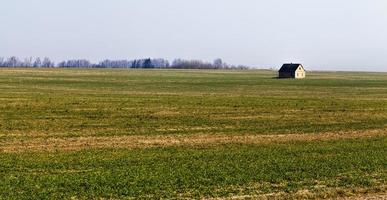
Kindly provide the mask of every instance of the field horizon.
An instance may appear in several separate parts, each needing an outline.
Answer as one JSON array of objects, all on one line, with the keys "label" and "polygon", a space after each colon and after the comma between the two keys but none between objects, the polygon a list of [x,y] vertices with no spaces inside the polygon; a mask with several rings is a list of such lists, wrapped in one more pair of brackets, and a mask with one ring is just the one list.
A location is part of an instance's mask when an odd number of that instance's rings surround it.
[{"label": "field horizon", "polygon": [[265,69],[235,70],[117,69],[60,69],[0,68],[0,199],[98,199],[128,199],[132,198],[155,199],[163,198],[184,199],[190,198],[199,199],[262,199],[375,198],[386,198],[387,182],[387,72],[353,72],[307,71],[307,79],[277,79],[277,71]]}]

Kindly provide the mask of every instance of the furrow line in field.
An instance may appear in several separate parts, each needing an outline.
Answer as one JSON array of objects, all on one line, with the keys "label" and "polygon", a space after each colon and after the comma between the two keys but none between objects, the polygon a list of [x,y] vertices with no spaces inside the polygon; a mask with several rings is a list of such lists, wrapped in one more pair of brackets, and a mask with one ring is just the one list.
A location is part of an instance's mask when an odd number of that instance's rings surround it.
[{"label": "furrow line in field", "polygon": [[37,138],[21,140],[17,140],[0,142],[0,151],[7,152],[26,152],[31,151],[35,152],[58,151],[74,151],[88,149],[116,148],[141,149],[159,147],[188,146],[209,146],[227,144],[249,144],[254,145],[286,142],[309,141],[325,141],[360,138],[369,138],[381,136],[387,136],[387,129],[377,129],[375,130],[353,131],[334,132],[313,134],[291,134],[269,135],[219,135],[221,134],[208,135],[204,134],[200,135],[186,135],[150,136],[123,136],[101,137],[84,137],[62,138]]}]

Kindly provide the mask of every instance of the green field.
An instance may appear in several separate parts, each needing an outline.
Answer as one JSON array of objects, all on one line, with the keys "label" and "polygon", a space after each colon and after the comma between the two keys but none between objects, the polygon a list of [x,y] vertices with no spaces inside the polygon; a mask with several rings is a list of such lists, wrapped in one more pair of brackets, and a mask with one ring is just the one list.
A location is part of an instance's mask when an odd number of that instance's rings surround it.
[{"label": "green field", "polygon": [[189,70],[102,70],[38,69],[0,69],[0,199],[74,199],[185,198],[318,198],[386,195],[387,188],[387,73],[343,72],[309,72],[306,80],[276,79],[274,71],[252,70],[241,71]]}]

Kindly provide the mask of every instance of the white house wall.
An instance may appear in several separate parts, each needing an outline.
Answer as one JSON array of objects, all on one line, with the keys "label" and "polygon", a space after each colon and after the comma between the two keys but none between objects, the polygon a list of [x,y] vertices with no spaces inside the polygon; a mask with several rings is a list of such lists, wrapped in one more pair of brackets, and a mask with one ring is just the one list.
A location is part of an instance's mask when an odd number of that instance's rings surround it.
[{"label": "white house wall", "polygon": [[300,68],[299,66],[295,73],[295,78],[300,79],[302,79],[306,77],[306,73],[304,69],[302,69],[304,68],[300,66]]}]

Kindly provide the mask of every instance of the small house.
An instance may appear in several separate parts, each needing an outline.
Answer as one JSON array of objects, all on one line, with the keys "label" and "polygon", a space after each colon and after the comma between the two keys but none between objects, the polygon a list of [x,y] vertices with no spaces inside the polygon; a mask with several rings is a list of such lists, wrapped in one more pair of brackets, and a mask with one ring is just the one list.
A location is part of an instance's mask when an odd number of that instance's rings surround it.
[{"label": "small house", "polygon": [[292,64],[284,64],[279,71],[279,78],[289,78],[302,79],[306,77],[306,72],[302,64],[296,64],[290,63]]}]

